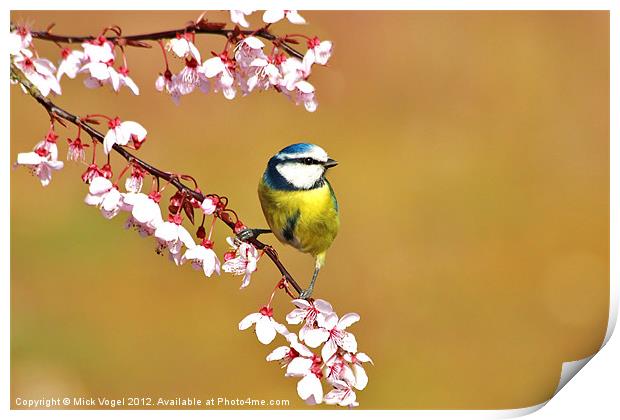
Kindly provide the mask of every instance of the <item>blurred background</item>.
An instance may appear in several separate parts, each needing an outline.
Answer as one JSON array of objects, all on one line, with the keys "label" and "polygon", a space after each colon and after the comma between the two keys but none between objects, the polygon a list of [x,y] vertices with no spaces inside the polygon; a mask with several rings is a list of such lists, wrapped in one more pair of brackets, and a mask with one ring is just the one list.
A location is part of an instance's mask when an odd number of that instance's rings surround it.
[{"label": "blurred background", "polygon": [[[149,139],[138,155],[161,168],[195,175],[203,190],[228,195],[232,207],[250,227],[266,226],[255,191],[268,158],[289,143],[307,141],[319,144],[342,163],[329,174],[340,203],[342,225],[314,294],[331,302],[339,313],[359,312],[362,321],[352,327],[360,348],[374,359],[368,387],[357,395],[363,409],[505,409],[537,404],[550,397],[558,382],[562,362],[586,357],[600,347],[607,325],[609,289],[609,16],[608,12],[304,12],[309,26],[273,25],[275,33],[298,32],[333,40],[336,49],[328,68],[317,68],[310,79],[317,89],[319,111],[311,114],[272,91],[228,101],[218,94],[184,96],[179,107],[153,89],[156,76],[164,67],[159,49],[127,49],[128,62],[142,95],[83,88],[82,79],[62,81],[63,94],[54,101],[76,114],[101,113],[141,122],[149,131]],[[109,221],[82,202],[86,189],[79,178],[85,167],[68,161],[46,189],[22,167],[11,173],[11,399],[60,396],[241,398],[290,399],[292,408],[307,408],[296,394],[296,380],[263,359],[277,344],[262,346],[250,331],[237,332],[237,322],[266,302],[279,275],[269,260],[262,261],[250,287],[239,292],[240,278],[226,274],[209,279],[187,266],[178,268],[154,252],[153,242],[123,229],[124,216]],[[98,34],[103,27],[116,23],[126,35],[181,27],[201,12],[27,12],[12,12],[12,19],[42,30],[54,22],[56,34]],[[44,110],[16,87],[11,88],[11,156],[31,149],[46,133],[49,121]],[[312,259],[267,237],[296,278],[306,285],[313,268]],[[223,39],[202,35],[196,39],[204,58],[223,47]],[[60,51],[53,43],[34,42],[40,55],[58,60]],[[281,293],[275,299],[276,316],[282,319],[292,307]],[[223,255],[228,228],[216,225],[216,250]],[[62,160],[64,139],[75,136],[75,130],[59,127]],[[210,20],[228,21],[228,13],[208,12]],[[259,23],[258,12],[249,21]]]}]

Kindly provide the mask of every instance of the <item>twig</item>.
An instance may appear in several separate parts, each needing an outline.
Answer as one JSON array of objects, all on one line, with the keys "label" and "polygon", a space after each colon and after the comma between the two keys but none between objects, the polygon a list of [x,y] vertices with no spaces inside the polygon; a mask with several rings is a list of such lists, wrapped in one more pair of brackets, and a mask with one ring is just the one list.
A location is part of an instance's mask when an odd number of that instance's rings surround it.
[{"label": "twig", "polygon": [[[13,64],[11,64],[11,78],[21,84],[27,93],[43,106],[47,112],[57,118],[70,122],[84,131],[89,134],[91,138],[103,144],[104,134],[95,129],[77,116],[59,107],[50,100],[42,95],[34,85],[24,77],[20,70]],[[120,155],[127,161],[136,163],[153,176],[158,179],[160,178],[172,185],[183,194],[190,196],[202,203],[206,196],[200,192],[187,186],[173,173],[161,170],[137,157],[118,144],[114,144],[112,149]],[[287,283],[293,287],[299,295],[303,290],[288,271],[279,258],[274,248],[254,238],[247,241],[257,248],[263,251],[272,261],[285,279]],[[231,220],[226,212],[216,213],[218,218],[234,231],[235,229],[235,222]]]},{"label": "twig", "polygon": [[[118,45],[142,46],[141,47],[149,46],[148,44],[140,45],[139,41],[152,41],[175,38],[180,33],[212,34],[219,35],[229,38],[234,35],[239,34],[246,36],[256,36],[272,42],[276,45],[281,47],[290,55],[303,60],[304,55],[292,47],[283,39],[271,33],[266,27],[258,30],[241,30],[237,27],[229,29],[223,27],[223,24],[206,22],[199,22],[190,24],[182,28],[171,30],[125,36],[114,36],[106,37],[106,39]],[[96,39],[96,36],[74,36],[58,35],[45,31],[32,31],[31,33],[33,38],[50,41],[58,43],[81,43]]]}]

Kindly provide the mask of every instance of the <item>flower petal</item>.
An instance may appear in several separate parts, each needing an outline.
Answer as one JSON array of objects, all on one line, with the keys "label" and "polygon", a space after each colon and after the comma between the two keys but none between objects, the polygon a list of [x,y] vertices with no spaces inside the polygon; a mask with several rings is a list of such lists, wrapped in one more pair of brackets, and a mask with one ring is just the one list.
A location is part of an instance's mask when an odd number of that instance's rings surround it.
[{"label": "flower petal", "polygon": [[261,314],[257,312],[258,313],[252,313],[248,315],[243,319],[240,321],[238,326],[239,330],[243,330],[247,329],[251,326],[258,321],[258,319],[262,316]]},{"label": "flower petal", "polygon": [[249,36],[243,40],[243,42],[253,49],[260,49],[264,48],[265,44],[259,39],[258,38],[253,36]]},{"label": "flower petal", "polygon": [[329,339],[329,331],[322,328],[317,328],[306,331],[304,337],[304,341],[309,347],[313,348],[317,347]]},{"label": "flower petal", "polygon": [[298,394],[306,403],[311,404],[320,404],[323,399],[323,391],[321,383],[318,377],[313,374],[309,374],[304,377],[298,382],[297,387]]},{"label": "flower petal", "polygon": [[259,341],[263,344],[269,344],[275,339],[276,335],[276,331],[273,324],[271,319],[266,316],[261,316],[256,323],[256,334]]},{"label": "flower petal", "polygon": [[263,14],[262,18],[265,23],[274,23],[284,18],[285,14],[284,10],[266,10]]},{"label": "flower petal", "polygon": [[371,358],[366,354],[362,352],[357,352],[359,353],[355,354],[356,359],[361,362],[369,362],[374,365],[374,364]]},{"label": "flower petal", "polygon": [[17,158],[17,163],[20,165],[36,165],[40,164],[43,160],[41,156],[34,152],[28,152],[24,153],[18,153]]},{"label": "flower petal", "polygon": [[359,390],[363,390],[366,386],[368,382],[368,377],[366,373],[364,368],[362,366],[358,364],[354,364],[352,368],[355,378],[355,380],[354,387]]},{"label": "flower petal", "polygon": [[206,77],[211,78],[224,71],[226,67],[220,57],[214,57],[207,60],[203,63],[203,67],[204,73]]},{"label": "flower petal", "polygon": [[299,308],[306,309],[310,308],[311,306],[311,305],[307,300],[303,299],[293,299],[291,302],[296,306]]},{"label": "flower petal", "polygon": [[192,248],[192,247],[196,246],[191,234],[188,232],[186,228],[181,225],[178,225],[178,237],[181,242],[188,248]]},{"label": "flower petal", "polygon": [[285,376],[289,377],[302,376],[308,375],[310,373],[310,369],[313,363],[312,359],[301,357],[296,357],[288,364],[287,369]]},{"label": "flower petal", "polygon": [[290,348],[287,346],[280,346],[272,351],[270,354],[266,356],[266,360],[269,361],[281,360],[282,359],[288,355]]},{"label": "flower petal", "polygon": [[313,304],[316,309],[320,312],[329,313],[334,312],[331,304],[325,300],[321,299],[316,299]]},{"label": "flower petal", "polygon": [[295,325],[300,323],[304,320],[308,310],[296,308],[288,314],[286,316],[286,321],[290,324],[291,324]]},{"label": "flower petal", "polygon": [[125,121],[121,123],[121,129],[131,134],[136,136],[140,141],[144,139],[147,134],[147,130],[140,124],[136,122],[132,121]]},{"label": "flower petal", "polygon": [[335,354],[337,350],[337,346],[334,340],[333,339],[329,339],[324,345],[322,349],[321,350],[321,355],[322,359],[326,362],[330,360],[331,357]]},{"label": "flower petal", "polygon": [[104,138],[103,147],[104,145],[104,153],[109,154],[117,140],[117,133],[115,129],[109,129]]},{"label": "flower petal", "polygon": [[304,18],[295,10],[290,10],[286,15],[287,18],[291,23],[296,24],[305,24],[306,22]]},{"label": "flower petal", "polygon": [[351,333],[346,332],[342,340],[341,347],[345,350],[350,352],[352,353],[356,353],[357,351],[357,344],[355,336]]},{"label": "flower petal", "polygon": [[311,358],[313,355],[312,351],[310,351],[307,347],[302,344],[298,342],[292,342],[290,347],[291,347],[295,350],[302,356]]},{"label": "flower petal", "polygon": [[90,194],[97,195],[101,194],[108,191],[113,187],[111,181],[104,177],[99,176],[92,179],[89,186],[89,190]]},{"label": "flower petal", "polygon": [[330,330],[334,328],[337,325],[338,321],[338,317],[336,313],[332,312],[333,313],[319,313],[317,316],[317,322],[320,327],[324,327],[325,329]]},{"label": "flower petal", "polygon": [[356,313],[347,313],[341,317],[337,324],[337,329],[342,330],[346,329],[348,327],[354,323],[360,320],[360,316]]}]

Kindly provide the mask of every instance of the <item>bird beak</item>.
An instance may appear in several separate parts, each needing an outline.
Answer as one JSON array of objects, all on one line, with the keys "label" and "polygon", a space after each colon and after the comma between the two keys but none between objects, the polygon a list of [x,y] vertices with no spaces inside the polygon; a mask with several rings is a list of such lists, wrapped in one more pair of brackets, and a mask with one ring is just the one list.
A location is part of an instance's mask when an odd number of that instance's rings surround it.
[{"label": "bird beak", "polygon": [[328,158],[327,162],[326,162],[322,165],[326,168],[330,168],[335,166],[339,164],[338,163],[336,160],[329,158]]}]

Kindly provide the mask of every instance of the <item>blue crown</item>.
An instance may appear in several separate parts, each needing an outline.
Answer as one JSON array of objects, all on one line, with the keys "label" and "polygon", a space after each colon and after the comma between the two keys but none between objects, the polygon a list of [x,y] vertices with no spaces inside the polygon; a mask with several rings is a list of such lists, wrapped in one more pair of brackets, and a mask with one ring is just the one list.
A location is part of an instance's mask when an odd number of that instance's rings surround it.
[{"label": "blue crown", "polygon": [[303,153],[311,151],[315,146],[315,145],[307,143],[296,143],[298,144],[293,144],[286,147],[279,151],[278,154],[282,154],[282,153],[286,154]]}]

